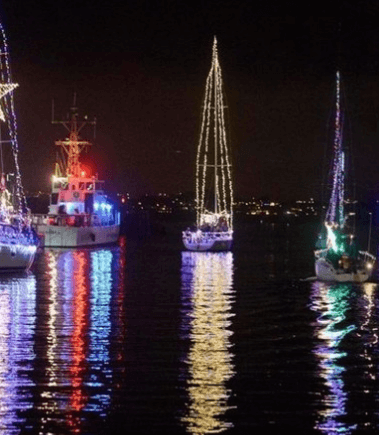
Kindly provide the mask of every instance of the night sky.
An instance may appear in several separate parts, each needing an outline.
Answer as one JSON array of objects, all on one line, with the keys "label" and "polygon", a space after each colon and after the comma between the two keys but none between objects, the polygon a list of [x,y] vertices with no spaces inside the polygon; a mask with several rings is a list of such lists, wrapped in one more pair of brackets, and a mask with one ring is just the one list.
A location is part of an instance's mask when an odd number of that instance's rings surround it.
[{"label": "night sky", "polygon": [[[93,141],[91,165],[97,168],[100,178],[109,179],[114,189],[135,195],[164,192],[171,193],[194,190],[195,155],[201,121],[201,109],[206,77],[210,68],[213,36],[217,35],[220,61],[226,91],[236,197],[267,197],[280,200],[320,197],[327,128],[333,106],[334,81],[337,63],[341,71],[350,127],[345,133],[353,145],[355,172],[359,195],[366,200],[375,197],[379,188],[379,24],[379,4],[373,1],[359,2],[340,2],[329,17],[287,16],[292,11],[284,4],[243,1],[224,2],[66,1],[41,1],[35,2],[13,1],[0,4],[0,16],[6,31],[11,56],[13,80],[21,86],[14,92],[18,124],[22,175],[26,191],[48,190],[56,153],[54,141],[65,137],[64,127],[51,125],[51,103],[54,98],[56,118],[65,117],[76,91],[79,113],[97,118],[97,132],[95,141],[90,127],[81,137]],[[273,18],[268,13],[283,14]]]}]

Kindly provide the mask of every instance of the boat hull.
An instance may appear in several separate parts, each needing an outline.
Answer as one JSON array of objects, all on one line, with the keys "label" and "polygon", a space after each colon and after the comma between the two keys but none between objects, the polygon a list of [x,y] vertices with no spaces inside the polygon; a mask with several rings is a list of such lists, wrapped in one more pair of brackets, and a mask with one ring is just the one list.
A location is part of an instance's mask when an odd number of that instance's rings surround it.
[{"label": "boat hull", "polygon": [[220,251],[227,251],[231,250],[232,245],[233,241],[233,237],[231,232],[223,233],[206,233],[198,234],[197,232],[193,233],[183,232],[183,243],[186,249],[192,251],[204,252],[205,251],[211,251],[215,252]]},{"label": "boat hull", "polygon": [[35,245],[29,245],[6,243],[0,243],[0,273],[16,271],[27,270],[31,267],[35,256],[36,250],[37,249]]},{"label": "boat hull", "polygon": [[109,244],[116,243],[119,237],[120,227],[119,225],[104,226],[91,226],[81,227],[65,226],[43,225],[37,225],[37,232],[41,238],[41,246],[46,247],[78,247],[104,245]]},{"label": "boat hull", "polygon": [[320,255],[321,250],[316,253],[315,272],[318,280],[330,282],[364,282],[368,280],[372,273],[372,267],[375,260],[374,257],[367,253],[359,259],[357,266],[355,270],[344,270],[343,268],[335,267],[331,262],[326,259],[324,255]]}]

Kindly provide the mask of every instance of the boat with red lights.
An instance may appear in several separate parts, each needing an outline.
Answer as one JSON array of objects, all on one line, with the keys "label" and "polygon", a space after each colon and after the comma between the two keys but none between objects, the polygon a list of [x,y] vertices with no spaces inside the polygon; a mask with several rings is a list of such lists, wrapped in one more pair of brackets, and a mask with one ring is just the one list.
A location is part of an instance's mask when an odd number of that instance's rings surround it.
[{"label": "boat with red lights", "polygon": [[110,199],[105,190],[105,182],[99,179],[97,175],[88,175],[88,168],[84,169],[80,161],[81,152],[88,149],[92,144],[87,141],[80,139],[79,134],[86,124],[95,125],[97,121],[79,120],[75,98],[70,117],[67,121],[53,121],[54,124],[61,124],[68,130],[69,136],[64,140],[56,141],[56,145],[61,149],[61,160],[55,164],[55,172],[52,178],[52,188],[48,213],[44,215],[33,215],[33,223],[40,238],[42,246],[49,247],[77,247],[101,245],[114,243],[118,240],[120,228],[120,214],[114,202]]},{"label": "boat with red lights", "polygon": [[214,37],[211,68],[207,78],[203,110],[202,123],[196,161],[196,225],[182,232],[182,238],[185,248],[192,251],[230,251],[233,241],[233,191],[230,160],[225,125],[225,110],[224,95],[221,69],[218,58],[217,41]]},{"label": "boat with red lights", "polygon": [[10,67],[10,62],[6,38],[4,30],[0,22],[0,97],[1,101],[0,108],[0,272],[20,271],[29,269],[33,262],[38,244],[38,239],[31,225],[30,213],[27,207],[18,160],[19,149],[17,135],[17,123],[14,109],[13,90],[19,85],[12,82]]}]

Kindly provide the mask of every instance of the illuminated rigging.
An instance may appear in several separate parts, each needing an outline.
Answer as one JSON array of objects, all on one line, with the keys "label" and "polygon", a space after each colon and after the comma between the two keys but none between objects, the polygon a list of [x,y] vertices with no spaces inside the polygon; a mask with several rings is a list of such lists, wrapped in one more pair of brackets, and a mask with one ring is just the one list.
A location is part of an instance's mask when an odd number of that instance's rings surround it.
[{"label": "illuminated rigging", "polygon": [[[213,43],[212,64],[206,81],[206,85],[202,116],[202,121],[196,161],[196,192],[197,214],[197,227],[207,223],[215,223],[221,217],[225,219],[229,230],[232,230],[233,220],[233,190],[231,174],[231,168],[225,124],[225,108],[222,75],[218,57],[216,36]],[[209,195],[213,191],[213,198]]]},{"label": "illuminated rigging", "polygon": [[342,145],[342,121],[340,101],[340,74],[337,70],[336,77],[336,107],[335,126],[334,149],[333,169],[332,190],[329,206],[326,215],[326,223],[329,225],[337,224],[342,228],[344,225],[344,193],[345,188],[344,183],[344,174],[345,157]]}]

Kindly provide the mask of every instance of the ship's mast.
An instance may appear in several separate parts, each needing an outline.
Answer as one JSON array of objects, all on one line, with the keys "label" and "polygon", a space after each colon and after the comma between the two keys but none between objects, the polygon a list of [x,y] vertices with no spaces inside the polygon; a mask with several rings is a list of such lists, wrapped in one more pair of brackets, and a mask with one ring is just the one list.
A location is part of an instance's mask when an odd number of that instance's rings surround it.
[{"label": "ship's mast", "polygon": [[336,103],[335,126],[334,149],[333,170],[332,189],[331,196],[329,205],[326,216],[326,221],[330,224],[337,224],[342,228],[344,225],[344,181],[345,173],[344,175],[345,157],[342,145],[342,138],[343,130],[340,97],[340,74],[338,70],[336,73]]},{"label": "ship's mast", "polygon": [[217,171],[218,169],[217,164],[218,154],[217,156],[218,140],[218,101],[217,94],[218,90],[217,85],[218,85],[217,80],[217,75],[218,73],[217,69],[218,65],[217,48],[217,40],[214,36],[213,52],[212,56],[213,58],[213,66],[214,66],[213,70],[214,90],[214,139],[215,143],[214,148],[214,184],[215,188],[214,189],[214,211],[217,215],[218,211],[218,180]]},{"label": "ship's mast", "polygon": [[63,141],[61,140],[56,141],[55,144],[63,149],[67,155],[67,164],[65,170],[61,171],[68,177],[72,177],[79,178],[81,175],[81,170],[79,157],[81,152],[86,148],[92,145],[90,142],[80,140],[79,135],[80,131],[87,125],[96,125],[96,119],[89,121],[85,117],[82,121],[78,119],[78,113],[76,105],[76,94],[74,94],[73,106],[69,109],[71,110],[71,115],[70,119],[61,121],[54,120],[54,107],[53,105],[52,118],[52,124],[62,124],[69,132],[69,137]]},{"label": "ship's mast", "polygon": [[[212,214],[215,222],[221,216],[227,220],[228,226],[232,230],[232,219],[233,193],[231,177],[231,166],[226,136],[224,111],[226,107],[224,103],[222,75],[218,57],[217,40],[214,36],[212,55],[212,64],[206,82],[200,136],[197,150],[196,165],[196,193],[197,215],[197,226],[201,225],[206,215],[208,219]],[[207,201],[209,201],[209,209],[207,209]]]}]

